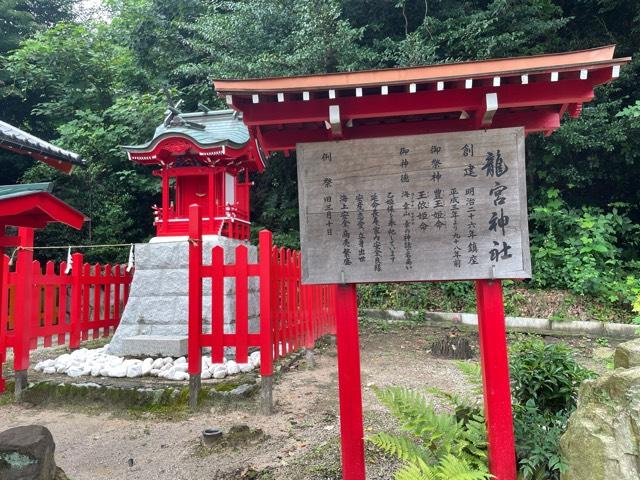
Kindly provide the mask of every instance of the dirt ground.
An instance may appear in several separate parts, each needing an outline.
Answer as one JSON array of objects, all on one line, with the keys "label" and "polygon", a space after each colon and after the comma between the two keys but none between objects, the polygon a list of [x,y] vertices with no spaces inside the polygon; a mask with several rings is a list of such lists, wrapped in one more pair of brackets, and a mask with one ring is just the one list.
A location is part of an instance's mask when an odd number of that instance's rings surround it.
[{"label": "dirt ground", "polygon": [[[0,409],[0,430],[24,424],[43,424],[52,431],[56,444],[56,460],[72,480],[119,479],[153,480],[234,479],[332,480],[340,478],[338,397],[335,347],[329,346],[317,351],[315,368],[310,369],[302,360],[282,376],[275,387],[276,413],[268,418],[257,413],[255,404],[213,408],[210,412],[191,415],[161,416],[153,414],[132,415],[121,411],[101,412],[75,407],[67,409],[17,406],[6,402]],[[470,393],[472,388],[453,361],[436,359],[428,352],[431,342],[446,332],[434,328],[418,325],[392,326],[378,323],[363,325],[361,340],[361,355],[365,433],[394,429],[395,422],[372,394],[372,386],[403,385],[416,388],[435,387],[454,393]],[[217,427],[227,431],[232,425],[245,424],[264,433],[239,446],[208,450],[200,445],[200,434],[204,428]],[[396,464],[373,451],[367,450],[368,479],[391,479]],[[606,368],[605,360],[590,360],[594,342],[571,340],[574,349],[597,368]],[[475,335],[468,335],[472,343],[478,343]]]}]

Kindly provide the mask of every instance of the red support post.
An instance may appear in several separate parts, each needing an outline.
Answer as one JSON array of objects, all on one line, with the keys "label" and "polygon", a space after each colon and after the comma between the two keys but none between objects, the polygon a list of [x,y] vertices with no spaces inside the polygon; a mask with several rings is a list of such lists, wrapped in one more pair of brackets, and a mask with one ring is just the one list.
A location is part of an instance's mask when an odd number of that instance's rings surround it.
[{"label": "red support post", "polygon": [[505,321],[501,280],[477,280],[476,287],[481,362],[484,388],[484,401],[489,449],[489,467],[496,480],[515,480],[517,475],[508,359]]},{"label": "red support post", "polygon": [[266,229],[259,232],[259,268],[260,274],[259,278],[260,298],[260,337],[261,341],[260,350],[260,372],[262,377],[270,377],[273,372],[273,343],[271,311],[272,307],[271,275],[272,253],[273,246],[272,241],[272,233]]},{"label": "red support post", "polygon": [[[17,254],[16,275],[16,304],[21,307],[15,309],[14,328],[15,341],[14,344],[14,369],[16,372],[21,371],[26,371],[29,366],[29,353],[31,322],[32,321],[34,300],[33,295],[33,251],[29,249],[20,249]],[[34,232],[33,229],[27,228],[19,228],[20,247],[33,247]]]},{"label": "red support post", "polygon": [[[81,326],[83,311],[82,304],[83,298],[83,284],[82,280],[84,267],[84,258],[82,253],[74,253],[72,256],[72,262],[71,301],[70,324],[70,331],[69,348],[72,350],[80,348]],[[89,288],[86,285],[84,288]]]},{"label": "red support post", "polygon": [[236,350],[236,362],[245,364],[248,360],[248,251],[246,245],[238,245],[235,250],[236,294],[236,321],[235,328]]},{"label": "red support post", "polygon": [[202,323],[202,222],[200,206],[196,204],[189,206],[189,265],[188,334],[188,371],[190,375],[200,375],[201,371],[201,345]]},{"label": "red support post", "polygon": [[337,341],[341,435],[342,449],[342,467],[344,480],[365,480],[364,441],[361,385],[357,298],[355,284],[339,285],[336,293]]}]

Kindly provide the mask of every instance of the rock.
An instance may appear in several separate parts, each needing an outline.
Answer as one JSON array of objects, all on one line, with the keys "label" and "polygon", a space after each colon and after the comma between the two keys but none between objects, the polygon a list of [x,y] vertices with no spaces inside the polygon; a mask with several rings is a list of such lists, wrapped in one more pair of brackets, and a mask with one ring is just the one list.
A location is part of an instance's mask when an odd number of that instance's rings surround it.
[{"label": "rock", "polygon": [[141,375],[144,376],[149,375],[151,371],[153,368],[153,360],[152,358],[148,358],[143,361],[143,362],[141,366]]},{"label": "rock", "polygon": [[636,339],[621,344],[616,348],[614,356],[614,368],[630,368],[640,366],[640,339]]},{"label": "rock", "polygon": [[154,368],[152,370],[151,368],[150,375],[153,376],[158,376],[161,371],[160,369]]},{"label": "rock", "polygon": [[242,397],[248,397],[255,393],[259,388],[257,384],[249,384],[245,383],[240,385],[229,392],[230,395],[234,395]]},{"label": "rock", "polygon": [[127,369],[126,376],[129,378],[134,378],[142,376],[142,366],[141,362],[140,364],[135,363],[128,366]]},{"label": "rock", "polygon": [[189,374],[186,372],[179,371],[175,371],[172,376],[171,379],[180,381],[184,381],[189,379]]},{"label": "rock", "polygon": [[592,354],[592,358],[595,360],[608,360],[612,358],[614,354],[614,349],[609,347],[596,347],[595,349],[594,347]]},{"label": "rock", "polygon": [[102,366],[98,364],[92,366],[90,374],[95,377],[100,375],[100,372],[102,368]]},{"label": "rock", "polygon": [[165,365],[174,363],[173,362],[173,358],[171,357],[164,357],[163,360]]},{"label": "rock", "polygon": [[158,358],[154,360],[152,364],[152,369],[157,369],[159,370],[164,364],[164,359],[162,358]]},{"label": "rock", "polygon": [[179,363],[174,365],[175,370],[178,371],[183,372],[187,372],[188,368],[188,365],[186,364]]},{"label": "rock", "polygon": [[43,373],[48,374],[55,374],[56,372],[56,368],[52,366],[53,367],[46,367],[43,371]]},{"label": "rock", "polygon": [[232,375],[239,373],[240,373],[240,369],[238,365],[235,361],[229,360],[226,365],[227,370],[227,374]]},{"label": "rock", "polygon": [[172,363],[176,364],[186,364],[187,362],[186,358],[183,356],[178,358]]},{"label": "rock", "polygon": [[215,379],[222,379],[226,377],[227,373],[226,365],[225,367],[224,365],[221,367],[216,368],[211,376]]},{"label": "rock", "polygon": [[100,376],[105,376],[105,377],[109,376],[109,373],[110,369],[106,367],[102,367],[99,372]]},{"label": "rock", "polygon": [[620,368],[604,374],[598,379],[585,381],[580,388],[577,409],[570,418],[567,430],[561,439],[561,449],[568,465],[568,471],[560,476],[562,480],[636,480],[640,478],[640,390],[640,367],[626,369]]},{"label": "rock", "polygon": [[207,369],[203,369],[201,372],[201,378],[204,380],[212,378],[212,376],[211,372]]},{"label": "rock", "polygon": [[259,350],[250,354],[249,358],[249,363],[250,363],[256,368],[260,366],[260,359],[261,359]]},{"label": "rock", "polygon": [[251,372],[253,369],[254,368],[252,364],[250,363],[241,363],[243,364],[238,364],[238,366],[241,372],[246,373]]},{"label": "rock", "polygon": [[39,425],[31,425],[12,428],[0,433],[0,478],[4,480],[55,480],[57,469],[54,458],[55,444],[49,429]]},{"label": "rock", "polygon": [[126,376],[127,374],[128,367],[126,365],[122,364],[117,366],[116,366],[109,369],[108,372],[107,376],[117,378],[122,378]]},{"label": "rock", "polygon": [[83,375],[85,370],[81,367],[75,366],[71,366],[66,372],[67,375],[71,377],[78,377]]}]

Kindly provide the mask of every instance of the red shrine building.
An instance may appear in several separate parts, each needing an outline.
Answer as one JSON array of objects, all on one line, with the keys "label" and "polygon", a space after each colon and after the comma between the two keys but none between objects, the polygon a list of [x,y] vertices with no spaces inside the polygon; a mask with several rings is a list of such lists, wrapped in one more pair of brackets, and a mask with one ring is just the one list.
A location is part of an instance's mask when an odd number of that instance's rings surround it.
[{"label": "red shrine building", "polygon": [[240,240],[248,240],[250,233],[249,173],[253,171],[263,172],[265,164],[256,142],[252,140],[240,114],[231,110],[211,111],[203,107],[201,112],[182,113],[174,108],[170,109],[164,122],[156,130],[153,139],[144,145],[124,147],[130,160],[143,165],[159,167],[152,173],[162,179],[162,204],[153,207],[157,237],[154,241],[185,239],[188,232],[188,209],[191,204],[199,204],[203,213],[203,234],[208,235],[218,235]]}]

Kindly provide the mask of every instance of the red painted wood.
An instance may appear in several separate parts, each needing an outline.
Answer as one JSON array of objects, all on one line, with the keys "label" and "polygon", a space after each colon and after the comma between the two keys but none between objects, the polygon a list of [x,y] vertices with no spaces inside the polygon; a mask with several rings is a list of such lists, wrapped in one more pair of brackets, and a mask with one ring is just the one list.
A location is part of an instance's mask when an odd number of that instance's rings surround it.
[{"label": "red painted wood", "polygon": [[63,277],[64,275],[65,283],[57,287],[57,326],[56,331],[58,332],[57,341],[57,345],[66,345],[66,333],[67,326],[66,322],[67,310],[67,296],[68,286],[70,283],[70,277],[63,274],[66,268],[66,262],[62,262],[59,266],[59,271],[58,276]]},{"label": "red painted wood", "polygon": [[[211,316],[213,340],[212,349],[212,363],[222,363],[224,356],[224,342],[223,338],[224,332],[224,275],[214,273],[211,278],[212,286],[212,312]],[[218,268],[218,272],[223,271],[224,261],[224,249],[220,246],[216,246],[212,252],[212,262],[213,272]]]},{"label": "red painted wood", "polygon": [[241,245],[236,248],[235,254],[236,270],[236,323],[235,327],[236,339],[236,362],[245,364],[248,360],[248,343],[247,339],[248,331],[248,268],[247,270],[248,257],[247,246]]},{"label": "red painted wood", "polygon": [[202,347],[200,343],[200,338],[202,330],[202,278],[201,274],[202,258],[202,219],[199,204],[190,205],[189,212],[189,268],[188,329],[188,372],[192,375],[197,375],[201,373],[201,353]]},{"label": "red painted wood", "polygon": [[[4,248],[0,246],[0,394],[5,392],[6,386],[6,382],[3,376],[3,367],[6,359],[8,320],[8,286],[9,260],[4,252]],[[4,233],[5,229],[3,225],[0,225],[0,233]]]},{"label": "red painted wood", "polygon": [[[17,252],[16,277],[16,304],[21,306],[21,313],[14,318],[14,333],[15,339],[13,343],[14,361],[14,371],[20,371],[27,370],[29,365],[29,353],[31,324],[33,312],[33,303],[32,299],[33,291],[33,250],[22,249]],[[24,228],[19,228],[19,235],[22,247],[32,247],[33,243],[34,233],[32,229]]]},{"label": "red painted wood", "polygon": [[501,281],[478,280],[476,286],[480,343],[480,352],[483,378],[485,414],[489,447],[489,467],[496,480],[515,480],[517,475],[512,412],[506,332]]},{"label": "red painted wood", "polygon": [[[50,282],[46,282],[44,286],[44,307],[43,311],[44,329],[44,340],[43,344],[45,348],[52,346],[52,337],[54,325],[54,315],[56,312],[56,306],[54,300],[54,285]],[[48,261],[45,268],[45,274],[47,277],[56,275],[54,269],[55,267],[54,262]],[[38,289],[38,293],[42,292]]]},{"label": "red painted wood", "polygon": [[342,459],[343,480],[365,480],[364,441],[361,386],[357,299],[356,284],[338,286],[336,296],[336,308],[338,365]]},{"label": "red painted wood", "polygon": [[274,297],[272,291],[273,242],[271,232],[267,230],[262,230],[259,234],[259,244],[258,259],[260,271],[259,276],[260,300],[260,330],[261,334],[260,347],[260,372],[263,377],[272,375],[273,371],[273,341],[272,318],[272,302]]},{"label": "red painted wood", "polygon": [[84,262],[84,256],[80,253],[74,253],[72,256],[72,274],[70,325],[70,338],[69,343],[70,349],[78,349],[80,345],[82,324],[82,311],[83,289],[85,288],[82,282],[82,278]]}]

